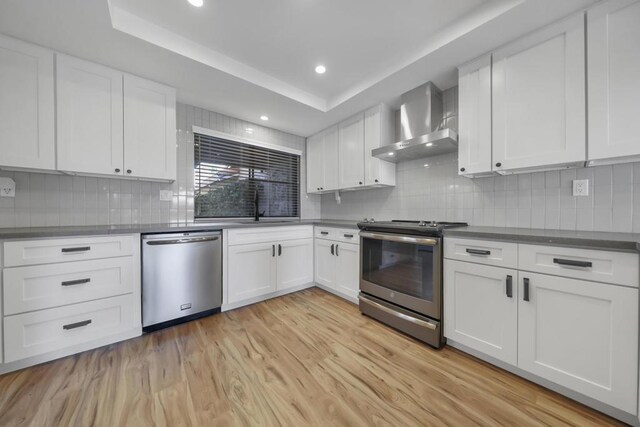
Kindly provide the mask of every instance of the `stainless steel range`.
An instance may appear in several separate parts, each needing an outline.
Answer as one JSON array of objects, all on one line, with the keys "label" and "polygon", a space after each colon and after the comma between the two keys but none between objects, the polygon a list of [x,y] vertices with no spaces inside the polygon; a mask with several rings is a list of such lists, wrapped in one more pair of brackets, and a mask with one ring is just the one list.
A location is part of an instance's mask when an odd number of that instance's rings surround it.
[{"label": "stainless steel range", "polygon": [[442,231],[447,228],[466,226],[466,223],[459,223],[428,221],[399,221],[377,222],[366,219],[359,223],[361,244],[360,281],[359,308],[361,312],[437,348],[443,344],[442,327],[442,266],[443,262],[442,245]]}]

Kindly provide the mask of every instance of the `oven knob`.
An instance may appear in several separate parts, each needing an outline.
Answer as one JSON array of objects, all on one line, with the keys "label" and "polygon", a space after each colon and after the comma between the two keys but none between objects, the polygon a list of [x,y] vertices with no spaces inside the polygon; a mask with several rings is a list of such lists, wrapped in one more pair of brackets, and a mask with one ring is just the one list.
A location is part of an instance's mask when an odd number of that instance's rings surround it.
[{"label": "oven knob", "polygon": [[418,226],[423,227],[427,225],[428,224],[424,221],[420,221],[418,224]]},{"label": "oven knob", "polygon": [[375,221],[372,217],[369,222],[372,223],[376,222]]},{"label": "oven knob", "polygon": [[395,293],[393,292],[390,293],[390,298],[394,298],[395,297]]}]

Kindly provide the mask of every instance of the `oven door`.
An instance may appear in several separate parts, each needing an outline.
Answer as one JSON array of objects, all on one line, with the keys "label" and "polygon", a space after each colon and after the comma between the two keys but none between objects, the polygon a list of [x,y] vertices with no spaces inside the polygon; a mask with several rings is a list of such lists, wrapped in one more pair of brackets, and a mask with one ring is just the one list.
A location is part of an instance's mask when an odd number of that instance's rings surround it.
[{"label": "oven door", "polygon": [[442,247],[440,238],[432,238],[369,232],[361,232],[360,290],[366,293],[400,306],[435,319],[440,319],[441,314],[442,272]]}]

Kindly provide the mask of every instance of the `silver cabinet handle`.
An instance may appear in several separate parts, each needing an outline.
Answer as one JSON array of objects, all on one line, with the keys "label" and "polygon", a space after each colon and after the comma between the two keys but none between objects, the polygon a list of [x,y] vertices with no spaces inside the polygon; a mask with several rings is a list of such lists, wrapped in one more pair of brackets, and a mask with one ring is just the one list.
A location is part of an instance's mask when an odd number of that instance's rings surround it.
[{"label": "silver cabinet handle", "polygon": [[85,320],[79,322],[63,325],[63,329],[65,330],[69,330],[78,328],[86,326],[92,323],[92,320]]},{"label": "silver cabinet handle", "polygon": [[432,330],[436,330],[436,325],[423,320],[412,317],[400,312],[391,309],[383,305],[368,299],[360,295],[358,297],[360,302],[370,305],[385,312],[386,313],[391,315],[421,326],[425,327]]},{"label": "silver cabinet handle", "polygon": [[528,278],[524,278],[523,281],[524,287],[524,291],[523,300],[528,302],[530,301],[530,297],[529,293],[530,291],[530,281]]},{"label": "silver cabinet handle", "polygon": [[220,238],[217,236],[213,237],[190,238],[182,239],[158,240],[148,240],[146,243],[149,245],[166,245],[179,244],[196,243],[214,241],[218,240]]},{"label": "silver cabinet handle", "polygon": [[466,251],[467,253],[475,255],[482,255],[487,256],[491,255],[491,252],[488,250],[483,250],[467,248]]},{"label": "silver cabinet handle", "polygon": [[506,282],[506,296],[510,298],[514,297],[513,296],[512,290],[513,278],[511,275],[507,275]]}]

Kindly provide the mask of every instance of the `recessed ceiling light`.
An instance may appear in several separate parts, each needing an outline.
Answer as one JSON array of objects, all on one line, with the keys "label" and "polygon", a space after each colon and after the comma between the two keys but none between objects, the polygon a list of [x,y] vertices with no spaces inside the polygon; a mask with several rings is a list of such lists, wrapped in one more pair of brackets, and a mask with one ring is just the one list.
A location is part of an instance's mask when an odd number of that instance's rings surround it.
[{"label": "recessed ceiling light", "polygon": [[324,74],[326,71],[326,67],[322,65],[319,65],[315,67],[315,72],[319,74]]},{"label": "recessed ceiling light", "polygon": [[388,155],[390,156],[394,156],[394,153],[393,152],[389,152]]},{"label": "recessed ceiling light", "polygon": [[192,5],[196,7],[202,7],[203,5],[204,0],[188,0],[188,2]]},{"label": "recessed ceiling light", "polygon": [[263,121],[268,121],[269,119],[269,117],[265,115],[261,115],[263,116],[260,116],[260,119]]},{"label": "recessed ceiling light", "polygon": [[430,142],[426,144],[426,147],[430,147],[433,146],[433,143]]},{"label": "recessed ceiling light", "polygon": [[253,132],[253,128],[247,127],[245,130],[247,133],[252,134]]},{"label": "recessed ceiling light", "polygon": [[424,164],[424,167],[427,168],[431,165],[428,164]]}]

